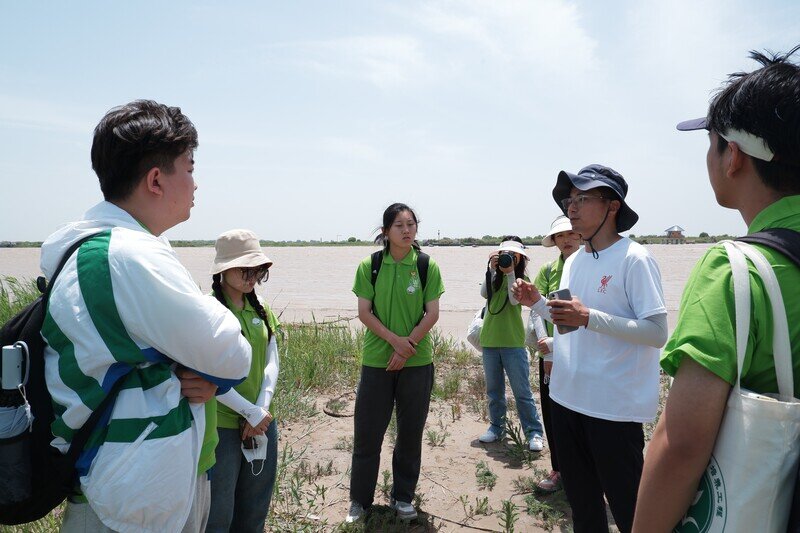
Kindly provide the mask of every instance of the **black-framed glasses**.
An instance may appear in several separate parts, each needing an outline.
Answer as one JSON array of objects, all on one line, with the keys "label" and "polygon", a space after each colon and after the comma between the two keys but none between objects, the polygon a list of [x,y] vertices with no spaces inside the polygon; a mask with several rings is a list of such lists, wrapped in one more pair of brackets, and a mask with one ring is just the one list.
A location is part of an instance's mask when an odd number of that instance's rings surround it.
[{"label": "black-framed glasses", "polygon": [[265,266],[261,266],[257,267],[239,267],[243,281],[247,282],[254,281],[259,284],[268,280],[269,276],[269,267]]},{"label": "black-framed glasses", "polygon": [[564,210],[568,210],[571,205],[574,205],[576,209],[582,208],[584,204],[587,200],[611,200],[613,199],[608,197],[602,196],[598,196],[583,194],[579,194],[573,197],[568,197],[561,200],[561,204]]}]

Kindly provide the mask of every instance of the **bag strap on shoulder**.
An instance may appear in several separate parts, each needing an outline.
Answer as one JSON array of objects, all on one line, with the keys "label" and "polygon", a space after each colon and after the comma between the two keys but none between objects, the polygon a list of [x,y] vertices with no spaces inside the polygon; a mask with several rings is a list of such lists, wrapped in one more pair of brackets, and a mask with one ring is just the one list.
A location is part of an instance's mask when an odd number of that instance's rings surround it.
[{"label": "bag strap on shoulder", "polygon": [[[62,473],[62,481],[66,489],[72,489],[74,470],[74,466],[85,447],[92,433],[109,408],[113,405],[125,381],[126,373],[118,378],[100,404],[92,413],[85,423],[77,430],[72,439],[65,459],[69,469]],[[62,257],[56,269],[51,277],[46,283],[46,287],[43,294],[43,303],[47,303],[56,279],[71,256],[86,242],[97,236],[100,232],[86,236],[71,244]],[[36,282],[40,289],[45,279],[41,278]]]},{"label": "bag strap on shoulder", "polygon": [[381,268],[383,260],[383,250],[379,250],[371,254],[371,283],[374,288],[377,280],[378,274]]},{"label": "bag strap on shoulder", "polygon": [[[419,275],[424,299],[424,291],[426,287],[430,260],[430,256],[423,252],[419,251],[416,264]],[[370,258],[371,266],[371,283],[374,288],[376,284],[377,278],[383,262],[384,250],[379,250],[371,254]],[[425,312],[425,305],[423,301],[423,312]],[[373,314],[377,315],[373,305]]]},{"label": "bag strap on shoulder", "polygon": [[71,244],[61,258],[57,267],[50,279],[46,281],[44,277],[39,277],[37,280],[37,285],[39,289],[43,294],[45,302],[48,299],[53,286],[56,279],[69,259],[84,243],[97,236],[100,232],[88,235]]},{"label": "bag strap on shoulder", "polygon": [[128,373],[126,373],[118,378],[98,407],[94,410],[88,419],[74,435],[66,455],[66,464],[69,468],[64,474],[63,482],[66,489],[73,489],[73,478],[76,464],[80,455],[83,451],[91,435],[99,423],[101,419],[108,416],[106,412],[114,403],[124,383]]},{"label": "bag strap on shoulder", "polygon": [[749,278],[749,271],[745,257],[749,259],[756,268],[768,295],[773,317],[773,357],[779,393],[786,398],[794,398],[794,388],[793,369],[788,325],[783,296],[772,267],[760,251],[746,243],[731,241],[723,241],[731,264],[735,298],[737,355],[737,380],[736,387],[740,387],[745,353],[751,320],[750,311],[751,296]]},{"label": "bag strap on shoulder", "polygon": [[[421,286],[423,290],[426,288],[427,282],[430,259],[429,255],[423,252],[418,252],[417,263],[417,268],[420,278]],[[375,286],[379,272],[383,262],[383,250],[379,250],[371,254],[371,283],[373,287]]]},{"label": "bag strap on shoulder", "polygon": [[773,249],[783,254],[793,262],[800,268],[800,232],[795,231],[787,228],[771,228],[763,231],[737,238],[736,240],[752,244],[759,244]]},{"label": "bag strap on shoulder", "polygon": [[427,283],[428,269],[430,261],[430,256],[422,251],[418,252],[417,265],[417,269],[420,277],[421,287],[424,292]]}]

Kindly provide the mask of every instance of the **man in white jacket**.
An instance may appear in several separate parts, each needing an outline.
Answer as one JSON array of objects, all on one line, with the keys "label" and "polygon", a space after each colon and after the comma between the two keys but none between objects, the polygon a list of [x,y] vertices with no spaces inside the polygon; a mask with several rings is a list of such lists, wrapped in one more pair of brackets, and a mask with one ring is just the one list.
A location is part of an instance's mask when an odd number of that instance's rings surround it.
[{"label": "man in white jacket", "polygon": [[54,284],[41,333],[46,341],[45,373],[57,416],[53,426],[54,446],[66,454],[71,440],[119,379],[124,381],[117,397],[93,432],[76,465],[81,496],[70,497],[61,531],[202,531],[208,513],[209,487],[204,468],[197,469],[213,449],[203,448],[205,429],[204,401],[244,379],[250,367],[251,348],[240,332],[238,321],[222,305],[202,293],[161,233],[189,218],[196,187],[192,176],[197,135],[194,125],[176,108],[149,101],[135,101],[109,111],[95,129],[91,157],[105,200],[88,210],[82,219],[58,229],[42,246],[41,269],[50,278],[62,257],[72,244],[92,234],[69,258]]}]

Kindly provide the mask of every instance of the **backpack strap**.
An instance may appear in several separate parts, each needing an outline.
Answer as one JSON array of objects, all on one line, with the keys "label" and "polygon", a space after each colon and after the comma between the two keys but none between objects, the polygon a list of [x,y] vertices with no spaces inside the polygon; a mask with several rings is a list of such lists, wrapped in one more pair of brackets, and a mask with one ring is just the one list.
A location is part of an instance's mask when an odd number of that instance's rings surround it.
[{"label": "backpack strap", "polygon": [[758,244],[763,245],[779,252],[784,255],[800,268],[800,232],[795,231],[787,228],[771,228],[752,234],[737,238],[736,240],[752,244]]},{"label": "backpack strap", "polygon": [[57,267],[49,281],[45,281],[44,277],[37,278],[37,286],[42,293],[45,303],[49,298],[49,296],[56,279],[69,259],[84,243],[98,235],[102,232],[98,232],[84,237],[73,243],[66,251],[61,258]]},{"label": "backpack strap", "polygon": [[371,254],[371,283],[374,289],[376,283],[377,277],[382,265],[383,259],[383,250],[379,250]]},{"label": "backpack strap", "polygon": [[557,259],[552,262],[551,262],[546,265],[545,278],[548,287],[550,286],[550,282],[552,274],[553,267],[558,260],[559,259]]},{"label": "backpack strap", "polygon": [[[420,278],[421,285],[423,292],[426,287],[430,260],[430,256],[423,252],[418,252],[417,264],[417,268]],[[379,250],[371,254],[371,283],[374,288],[377,278],[383,262],[383,251]]]},{"label": "backpack strap", "polygon": [[[64,487],[72,491],[74,487],[75,466],[80,455],[83,451],[92,433],[105,413],[114,403],[125,381],[126,373],[118,378],[100,404],[92,413],[85,423],[78,429],[74,435],[65,458],[66,469],[62,474],[62,480]],[[84,243],[97,236],[101,231],[84,237],[75,242],[67,249],[50,279],[47,283],[43,295],[43,302],[46,306],[55,281],[68,260]],[[38,278],[37,283],[41,291],[41,286],[44,282],[44,278]]]},{"label": "backpack strap", "polygon": [[108,393],[97,408],[92,413],[85,423],[77,431],[74,435],[65,458],[65,463],[66,468],[63,474],[62,482],[64,487],[70,491],[74,491],[74,484],[75,466],[91,435],[98,425],[101,419],[110,415],[110,409],[114,404],[117,397],[121,389],[130,370],[117,379]]},{"label": "backpack strap", "polygon": [[[427,279],[430,260],[430,256],[420,251],[418,254],[416,266],[420,279],[423,294],[427,283]],[[379,250],[371,254],[371,283],[374,289],[376,284],[377,278],[383,262],[383,250]],[[373,314],[377,315],[373,305]],[[423,311],[425,311],[425,306],[423,302]]]},{"label": "backpack strap", "polygon": [[428,269],[430,261],[430,256],[425,253],[420,251],[418,254],[417,263],[417,270],[420,278],[421,286],[424,293],[427,283]]}]

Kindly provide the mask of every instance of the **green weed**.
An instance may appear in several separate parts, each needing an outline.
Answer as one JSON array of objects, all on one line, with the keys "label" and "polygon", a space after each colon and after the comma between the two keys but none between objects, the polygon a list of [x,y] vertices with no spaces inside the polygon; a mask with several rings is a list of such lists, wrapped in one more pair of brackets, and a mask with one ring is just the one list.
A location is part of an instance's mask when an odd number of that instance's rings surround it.
[{"label": "green weed", "polygon": [[493,512],[490,506],[488,497],[476,497],[475,514],[478,515],[488,516]]},{"label": "green weed", "polygon": [[428,429],[426,432],[426,438],[429,445],[433,447],[444,447],[445,440],[451,435],[447,430],[447,426],[440,418],[437,424],[438,429]]},{"label": "green weed", "polygon": [[346,451],[352,453],[354,441],[353,440],[353,436],[348,435],[346,436],[340,436],[334,446],[336,450]]},{"label": "green weed", "polygon": [[485,461],[480,461],[476,466],[476,471],[475,475],[478,487],[481,489],[485,489],[492,490],[497,482],[497,475],[492,472]]},{"label": "green weed", "polygon": [[382,474],[382,480],[378,482],[377,487],[378,491],[388,500],[390,497],[392,486],[392,473],[388,470],[383,470],[381,474]]},{"label": "green weed", "polygon": [[25,307],[36,299],[40,294],[37,288],[35,280],[20,280],[14,277],[8,276],[0,279],[0,324],[4,324]]},{"label": "green weed", "polygon": [[502,500],[502,510],[498,511],[499,517],[499,524],[505,533],[514,533],[515,529],[515,525],[518,519],[519,515],[515,504],[509,500]]},{"label": "green weed", "polygon": [[539,499],[533,494],[529,494],[525,496],[526,511],[529,515],[539,517],[542,521],[543,527],[549,531],[552,531],[564,517],[564,513],[553,506]]},{"label": "green weed", "polygon": [[513,461],[520,464],[531,464],[533,460],[534,454],[529,450],[528,441],[522,429],[521,425],[516,424],[507,419],[506,424],[506,434],[510,443],[507,447],[507,452]]}]

